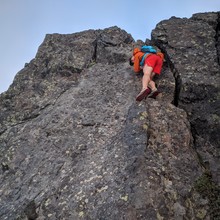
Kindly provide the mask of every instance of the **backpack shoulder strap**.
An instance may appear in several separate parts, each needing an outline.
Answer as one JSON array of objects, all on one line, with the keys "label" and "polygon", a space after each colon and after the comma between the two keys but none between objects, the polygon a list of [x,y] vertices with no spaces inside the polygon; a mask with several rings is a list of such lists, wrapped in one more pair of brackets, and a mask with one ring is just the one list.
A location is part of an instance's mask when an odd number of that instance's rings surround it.
[{"label": "backpack shoulder strap", "polygon": [[150,53],[148,52],[146,53],[142,56],[142,58],[140,64],[141,67],[145,66],[144,65],[145,60]]}]

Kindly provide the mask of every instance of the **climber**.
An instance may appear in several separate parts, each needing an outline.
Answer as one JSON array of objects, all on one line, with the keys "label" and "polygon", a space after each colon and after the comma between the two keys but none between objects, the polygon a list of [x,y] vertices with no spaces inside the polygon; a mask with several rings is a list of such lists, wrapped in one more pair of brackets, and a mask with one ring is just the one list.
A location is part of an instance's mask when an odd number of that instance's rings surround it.
[{"label": "climber", "polygon": [[134,72],[139,73],[142,69],[143,71],[142,85],[142,89],[141,92],[137,95],[136,100],[136,101],[140,101],[147,97],[156,98],[156,97],[159,93],[153,80],[153,79],[156,74],[159,75],[161,71],[163,63],[164,57],[163,53],[159,52],[155,53],[148,53],[145,58],[143,65],[142,67],[140,64],[142,59],[145,53],[143,52],[138,48],[134,48],[133,52],[133,56],[130,58],[129,62],[131,66],[134,66]]}]

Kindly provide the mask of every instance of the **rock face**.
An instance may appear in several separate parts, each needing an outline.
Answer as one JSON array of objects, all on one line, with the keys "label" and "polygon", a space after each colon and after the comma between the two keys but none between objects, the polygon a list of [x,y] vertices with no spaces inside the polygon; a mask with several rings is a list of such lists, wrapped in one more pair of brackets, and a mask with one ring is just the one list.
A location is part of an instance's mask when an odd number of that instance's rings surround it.
[{"label": "rock face", "polygon": [[[196,148],[200,154],[208,163],[215,172],[214,177],[220,184],[220,172],[216,172],[220,170],[219,150],[220,144],[220,117],[220,72],[219,68],[220,62],[219,56],[220,52],[220,32],[219,13],[206,13],[204,14],[194,14],[191,19],[187,19],[171,18],[170,20],[160,22],[152,33],[155,43],[166,52],[170,68],[171,68],[177,83],[176,84],[175,102],[178,107],[182,108],[187,112],[189,120],[191,124],[191,130],[194,137],[194,143]],[[213,154],[215,159],[213,161]]]},{"label": "rock face", "polygon": [[128,63],[133,47],[144,43],[134,41],[131,35],[117,27],[112,27],[102,30],[90,30],[69,35],[55,34],[47,35],[40,46],[35,58],[18,73],[8,91],[0,95],[0,159],[1,165],[0,176],[0,219],[60,219],[110,220],[161,219],[220,219],[220,205],[220,165],[219,152],[220,114],[219,110],[220,54],[220,26],[219,13],[194,14],[190,19],[171,18],[160,22],[152,32],[152,39],[145,42],[155,45],[165,53],[166,59],[158,84],[162,92],[156,100],[149,99],[137,104],[135,98],[141,87],[141,75],[135,75]]}]

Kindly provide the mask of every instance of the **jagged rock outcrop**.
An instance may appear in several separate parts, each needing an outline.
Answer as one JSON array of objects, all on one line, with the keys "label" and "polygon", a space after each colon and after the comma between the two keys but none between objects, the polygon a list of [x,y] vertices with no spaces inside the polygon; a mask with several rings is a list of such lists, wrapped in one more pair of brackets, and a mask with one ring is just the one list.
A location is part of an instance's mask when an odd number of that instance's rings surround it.
[{"label": "jagged rock outcrop", "polygon": [[220,184],[220,165],[219,154],[220,140],[219,136],[220,132],[220,101],[219,97],[220,93],[219,87],[220,83],[219,68],[220,63],[219,59],[220,49],[220,19],[218,13],[203,13],[193,15],[191,19],[182,19],[173,17],[167,21],[163,21],[158,24],[156,29],[151,33],[158,46],[162,48],[166,52],[170,67],[171,68],[176,80],[176,92],[175,103],[186,111],[191,125],[195,143],[194,143],[201,156],[207,161],[214,173],[214,177]]},{"label": "jagged rock outcrop", "polygon": [[158,84],[163,93],[155,100],[148,99],[140,103],[134,102],[141,85],[141,75],[135,75],[128,63],[133,47],[143,42],[135,42],[131,35],[117,27],[113,27],[102,30],[90,30],[69,35],[55,34],[47,35],[40,46],[35,58],[18,73],[8,91],[0,95],[0,159],[1,165],[0,176],[0,219],[7,219],[112,219],[124,219],[128,220],[143,219],[218,219],[220,207],[219,200],[220,169],[219,164],[219,71],[219,32],[220,28],[219,13],[194,14],[190,19],[171,18],[160,22],[152,32],[152,41],[145,40],[161,49],[167,57]]}]

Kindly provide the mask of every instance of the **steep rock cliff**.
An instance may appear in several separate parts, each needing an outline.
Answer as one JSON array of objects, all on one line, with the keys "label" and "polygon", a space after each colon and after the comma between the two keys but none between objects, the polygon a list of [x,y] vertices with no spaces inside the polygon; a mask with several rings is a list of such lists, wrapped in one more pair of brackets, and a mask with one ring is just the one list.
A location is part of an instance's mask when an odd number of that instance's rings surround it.
[{"label": "steep rock cliff", "polygon": [[73,34],[48,34],[39,48],[35,58],[18,73],[8,91],[0,95],[0,159],[1,165],[0,176],[0,219],[124,219],[128,220],[143,219],[219,219],[219,186],[220,182],[219,151],[219,123],[220,119],[219,106],[219,41],[219,13],[194,14],[190,19],[171,18],[160,22],[152,32],[152,41],[145,40],[161,49],[167,55],[161,76],[157,83],[162,92],[156,100],[149,99],[137,104],[135,98],[141,87],[141,74],[135,75],[128,63],[133,47],[144,43],[134,41],[131,35],[117,27],[112,27],[102,30],[90,30]]}]

